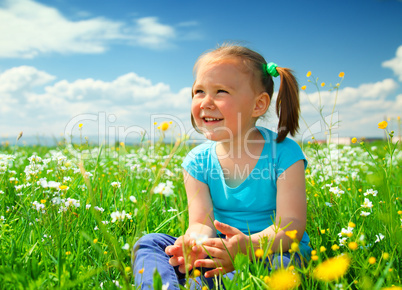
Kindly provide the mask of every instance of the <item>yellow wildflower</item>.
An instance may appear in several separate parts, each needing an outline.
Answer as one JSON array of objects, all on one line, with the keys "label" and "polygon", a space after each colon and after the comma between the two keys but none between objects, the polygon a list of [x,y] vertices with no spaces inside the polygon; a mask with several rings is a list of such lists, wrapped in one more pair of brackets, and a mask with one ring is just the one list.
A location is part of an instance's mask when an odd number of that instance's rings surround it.
[{"label": "yellow wildflower", "polygon": [[291,231],[287,231],[284,233],[292,239],[296,239],[297,230],[293,230]]},{"label": "yellow wildflower", "polygon": [[162,122],[160,126],[159,125],[160,130],[165,131],[169,129],[170,124],[167,122]]},{"label": "yellow wildflower", "polygon": [[389,258],[389,254],[386,252],[384,252],[383,255],[384,260],[388,260]]},{"label": "yellow wildflower", "polygon": [[357,141],[357,138],[355,137],[351,139],[351,141],[354,145]]},{"label": "yellow wildflower", "polygon": [[83,125],[81,122],[78,126],[79,128],[80,129],[81,129]]},{"label": "yellow wildflower", "polygon": [[126,272],[130,272],[131,271],[131,267],[127,266],[126,268],[125,266],[125,270]]},{"label": "yellow wildflower", "polygon": [[299,247],[298,243],[294,242],[291,244],[291,250],[295,252],[298,252],[299,251]]},{"label": "yellow wildflower", "polygon": [[321,232],[321,234],[325,234],[326,230],[325,232],[325,229],[323,229],[319,232]]},{"label": "yellow wildflower", "polygon": [[42,199],[41,202],[43,204],[47,203],[46,202],[46,199]]},{"label": "yellow wildflower", "polygon": [[339,246],[336,244],[335,244],[331,246],[331,248],[334,252],[335,251],[339,249]]},{"label": "yellow wildflower", "polygon": [[109,252],[106,251],[104,251],[104,255],[105,255]]},{"label": "yellow wildflower", "polygon": [[349,249],[353,250],[353,251],[357,249],[358,248],[358,244],[355,242],[350,242],[348,245]]},{"label": "yellow wildflower", "polygon": [[339,75],[340,78],[344,77],[344,72],[340,72]]},{"label": "yellow wildflower", "polygon": [[370,265],[371,264],[375,264],[376,262],[376,258],[374,257],[370,257],[368,261]]},{"label": "yellow wildflower", "polygon": [[306,88],[305,84],[304,86],[301,87],[302,90],[305,90]]},{"label": "yellow wildflower", "polygon": [[255,252],[255,256],[258,258],[259,258],[263,257],[264,253],[265,252],[261,249],[257,249]]},{"label": "yellow wildflower", "polygon": [[193,271],[193,272],[194,277],[198,277],[202,275],[201,274],[200,270],[196,269]]},{"label": "yellow wildflower", "polygon": [[144,268],[141,268],[138,272],[139,274],[143,274],[144,270]]},{"label": "yellow wildflower", "polygon": [[400,120],[400,116],[398,116],[397,118],[398,122]]},{"label": "yellow wildflower", "polygon": [[311,258],[311,260],[316,261],[318,260],[318,256],[316,255],[312,255]]},{"label": "yellow wildflower", "polygon": [[210,289],[206,286],[204,286],[203,285],[202,290],[208,290]]},{"label": "yellow wildflower", "polygon": [[328,282],[339,279],[345,274],[349,267],[350,263],[350,258],[346,255],[339,255],[339,256],[328,259],[322,263],[317,266],[314,270],[313,274],[316,279]]},{"label": "yellow wildflower", "polygon": [[94,239],[93,242],[95,245],[98,241],[98,239]]},{"label": "yellow wildflower", "polygon": [[322,82],[321,85],[321,87],[324,87],[325,86],[325,82]]},{"label": "yellow wildflower", "polygon": [[381,129],[386,129],[386,128],[388,124],[386,121],[383,121],[378,123],[378,128]]},{"label": "yellow wildflower", "polygon": [[325,252],[326,250],[327,249],[323,246],[320,247],[320,252]]},{"label": "yellow wildflower", "polygon": [[356,226],[353,222],[349,222],[348,225],[350,227],[354,228]]},{"label": "yellow wildflower", "polygon": [[71,252],[70,251],[66,251],[65,255],[66,254],[67,255],[71,255]]},{"label": "yellow wildflower", "polygon": [[311,75],[311,71],[308,71],[306,75],[308,77],[312,76]]},{"label": "yellow wildflower", "polygon": [[268,285],[269,289],[279,289],[283,290],[297,288],[300,284],[300,279],[299,275],[295,272],[290,271],[285,269],[279,269],[273,273],[268,281],[267,285]]},{"label": "yellow wildflower", "polygon": [[68,186],[64,185],[60,185],[59,188],[61,190],[65,190],[69,187]]}]

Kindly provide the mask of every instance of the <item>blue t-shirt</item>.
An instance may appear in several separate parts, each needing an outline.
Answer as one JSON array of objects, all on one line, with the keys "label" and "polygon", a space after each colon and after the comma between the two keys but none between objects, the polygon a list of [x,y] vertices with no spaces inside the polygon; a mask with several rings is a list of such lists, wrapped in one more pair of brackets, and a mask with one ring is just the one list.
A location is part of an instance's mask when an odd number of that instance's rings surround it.
[{"label": "blue t-shirt", "polygon": [[[182,165],[185,170],[193,177],[209,186],[213,207],[215,219],[219,221],[230,225],[237,228],[245,234],[254,234],[263,230],[273,224],[272,220],[275,220],[277,185],[278,178],[286,169],[299,160],[304,160],[305,168],[307,165],[307,161],[299,145],[291,139],[287,138],[283,141],[279,143],[276,142],[277,134],[263,127],[257,127],[264,138],[265,142],[262,152],[260,156],[255,156],[258,160],[254,168],[246,167],[243,171],[238,170],[233,173],[241,178],[247,177],[240,185],[234,188],[227,186],[224,176],[216,151],[216,142],[208,141],[198,146],[191,150],[184,160]],[[311,249],[308,245],[309,241],[308,235],[304,233],[300,246],[301,253],[305,258],[309,257]]]}]

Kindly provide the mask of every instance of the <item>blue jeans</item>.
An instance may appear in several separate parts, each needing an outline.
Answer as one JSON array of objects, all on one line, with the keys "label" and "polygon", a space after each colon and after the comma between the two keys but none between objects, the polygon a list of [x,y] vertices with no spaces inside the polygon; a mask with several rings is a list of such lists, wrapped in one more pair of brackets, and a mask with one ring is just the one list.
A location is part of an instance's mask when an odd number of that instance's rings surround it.
[{"label": "blue jeans", "polygon": [[[178,271],[178,267],[174,267],[169,264],[169,257],[165,252],[166,247],[174,244],[177,238],[164,234],[152,234],[148,234],[140,238],[134,246],[134,256],[133,271],[135,278],[135,286],[137,287],[141,286],[141,289],[153,289],[153,273],[156,268],[162,279],[163,284],[169,283],[168,289],[179,289],[179,285],[185,285],[186,283],[185,274],[183,274]],[[203,285],[208,285],[209,289],[213,289],[216,284],[216,278],[205,278],[202,274],[210,269],[200,269],[202,275],[189,281],[190,289],[201,289]],[[274,256],[271,260],[274,265],[280,265],[282,259],[283,261],[283,266],[287,267],[290,262],[290,253],[284,253],[281,258],[280,254]],[[232,279],[236,271],[233,271],[222,276]],[[296,254],[294,257],[296,262],[300,264],[300,257]],[[218,277],[218,285],[220,277]],[[223,287],[222,283],[219,284]]]}]

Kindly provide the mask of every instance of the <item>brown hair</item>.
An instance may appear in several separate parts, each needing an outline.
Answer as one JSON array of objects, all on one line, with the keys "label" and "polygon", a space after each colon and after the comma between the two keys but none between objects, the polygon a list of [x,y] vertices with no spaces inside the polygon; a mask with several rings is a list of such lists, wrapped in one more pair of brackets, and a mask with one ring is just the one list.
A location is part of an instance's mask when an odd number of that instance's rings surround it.
[{"label": "brown hair", "polygon": [[[246,47],[228,43],[224,43],[214,50],[208,51],[200,56],[195,63],[193,71],[195,76],[201,63],[210,63],[229,58],[237,57],[242,60],[246,70],[253,74],[253,78],[256,82],[255,85],[261,85],[263,90],[272,98],[274,87],[272,76],[267,73],[265,68],[267,63],[265,59],[258,53]],[[291,70],[287,68],[277,67],[276,69],[279,74],[281,81],[276,104],[276,113],[279,117],[277,142],[283,141],[289,132],[293,137],[299,129],[299,115],[300,111],[298,83]],[[191,114],[191,121],[194,128],[198,131],[193,117]]]}]

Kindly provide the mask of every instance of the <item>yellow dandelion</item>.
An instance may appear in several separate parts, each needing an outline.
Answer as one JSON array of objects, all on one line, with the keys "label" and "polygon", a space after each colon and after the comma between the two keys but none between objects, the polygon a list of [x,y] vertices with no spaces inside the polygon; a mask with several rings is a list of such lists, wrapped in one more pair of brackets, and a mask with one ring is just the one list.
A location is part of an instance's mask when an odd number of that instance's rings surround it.
[{"label": "yellow dandelion", "polygon": [[400,120],[400,116],[398,116],[397,118],[398,122]]},{"label": "yellow dandelion", "polygon": [[378,128],[381,129],[386,129],[386,128],[388,124],[386,121],[383,121],[378,123]]},{"label": "yellow dandelion", "polygon": [[347,234],[346,232],[346,236],[350,238],[351,236],[352,238],[353,234],[352,232],[348,232]]},{"label": "yellow dandelion", "polygon": [[104,255],[105,255],[109,252],[106,251],[104,251]]},{"label": "yellow dandelion", "polygon": [[59,188],[61,190],[65,190],[69,187],[68,186],[64,185],[60,185]]},{"label": "yellow dandelion", "polygon": [[43,204],[47,203],[46,202],[46,199],[42,199],[40,202]]},{"label": "yellow dandelion", "polygon": [[299,275],[295,272],[284,269],[279,269],[281,270],[278,270],[273,273],[268,281],[267,285],[268,285],[269,289],[278,289],[284,290],[289,289],[293,289],[299,286],[300,284],[300,279]]},{"label": "yellow dandelion", "polygon": [[349,249],[353,250],[353,251],[357,249],[358,248],[358,244],[355,242],[350,242],[348,245]]},{"label": "yellow dandelion", "polygon": [[345,274],[349,267],[350,263],[350,258],[346,255],[339,255],[339,256],[327,259],[327,260],[317,266],[314,270],[313,274],[315,278],[322,281],[329,282],[334,280],[338,280],[340,278]]},{"label": "yellow dandelion", "polygon": [[126,272],[130,272],[131,271],[131,267],[127,266],[126,268],[125,266],[125,270]]},{"label": "yellow dandelion", "polygon": [[156,122],[154,122],[155,127],[158,123]]},{"label": "yellow dandelion", "polygon": [[93,242],[95,245],[98,241],[98,239],[94,239]]},{"label": "yellow dandelion", "polygon": [[306,75],[308,77],[312,76],[311,75],[311,71],[308,71]]},{"label": "yellow dandelion", "polygon": [[320,252],[325,252],[326,250],[327,249],[323,246],[320,247]]},{"label": "yellow dandelion", "polygon": [[170,124],[167,122],[162,122],[160,126],[160,130],[165,131],[169,129]]},{"label": "yellow dandelion", "polygon": [[81,122],[78,126],[79,128],[80,129],[81,129],[83,125]]},{"label": "yellow dandelion", "polygon": [[299,247],[298,243],[294,242],[291,244],[291,250],[294,252],[298,252],[299,251]]},{"label": "yellow dandelion", "polygon": [[326,230],[324,229],[323,228],[320,232],[322,233],[320,234],[325,234]]},{"label": "yellow dandelion", "polygon": [[139,274],[143,274],[144,270],[144,268],[141,268],[138,272]]},{"label": "yellow dandelion", "polygon": [[263,279],[266,284],[268,284],[270,280],[270,277],[269,276],[265,276]]},{"label": "yellow dandelion", "polygon": [[344,76],[344,72],[340,72],[339,75],[340,78],[343,78]]},{"label": "yellow dandelion", "polygon": [[376,258],[374,257],[370,257],[368,261],[370,265],[371,264],[375,264],[376,262]]},{"label": "yellow dandelion", "polygon": [[312,250],[311,253],[311,255],[316,255],[317,253],[317,251],[316,250]]},{"label": "yellow dandelion", "polygon": [[194,277],[198,277],[202,275],[201,274],[200,270],[196,269],[193,271],[193,272]]},{"label": "yellow dandelion", "polygon": [[71,255],[71,251],[66,251],[65,255],[68,255],[66,256]]},{"label": "yellow dandelion", "polygon": [[294,230],[290,231],[286,231],[285,234],[292,239],[296,239],[297,230]]},{"label": "yellow dandelion", "polygon": [[325,86],[325,82],[322,82],[321,85],[321,87],[324,87]]},{"label": "yellow dandelion", "polygon": [[388,260],[389,258],[389,254],[386,252],[384,252],[383,255],[384,260]]},{"label": "yellow dandelion", "polygon": [[312,255],[311,258],[311,260],[316,261],[317,261],[319,257],[316,255]]},{"label": "yellow dandelion", "polygon": [[331,246],[331,248],[334,252],[335,251],[339,249],[339,246],[336,244],[335,244]]},{"label": "yellow dandelion", "polygon": [[265,252],[261,249],[257,249],[255,252],[255,256],[258,258],[259,258],[263,257],[264,253]]},{"label": "yellow dandelion", "polygon": [[306,85],[305,85],[301,87],[302,90],[306,90]]},{"label": "yellow dandelion", "polygon": [[203,290],[209,290],[207,286],[203,286],[202,289]]},{"label": "yellow dandelion", "polygon": [[349,227],[354,228],[355,228],[356,225],[352,222],[349,222],[348,225]]},{"label": "yellow dandelion", "polygon": [[357,141],[357,138],[355,137],[351,139],[351,141],[354,145]]},{"label": "yellow dandelion", "polygon": [[398,213],[400,215],[402,215],[402,210],[399,210]]}]

